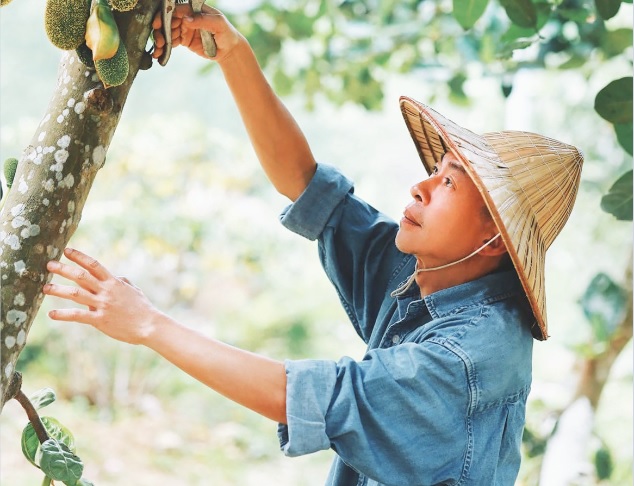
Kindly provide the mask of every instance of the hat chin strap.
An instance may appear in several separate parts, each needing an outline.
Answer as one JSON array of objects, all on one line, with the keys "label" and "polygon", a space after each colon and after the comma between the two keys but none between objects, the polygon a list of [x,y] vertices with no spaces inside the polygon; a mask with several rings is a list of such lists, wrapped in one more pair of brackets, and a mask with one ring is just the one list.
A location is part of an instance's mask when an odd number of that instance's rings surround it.
[{"label": "hat chin strap", "polygon": [[403,285],[394,290],[391,294],[392,297],[402,296],[411,286],[415,280],[416,276],[420,273],[434,271],[450,267],[463,262],[472,257],[500,237],[500,233],[497,233],[494,237],[468,255],[456,261],[435,267],[422,268],[418,269],[418,260],[416,263],[416,268],[414,272]]}]

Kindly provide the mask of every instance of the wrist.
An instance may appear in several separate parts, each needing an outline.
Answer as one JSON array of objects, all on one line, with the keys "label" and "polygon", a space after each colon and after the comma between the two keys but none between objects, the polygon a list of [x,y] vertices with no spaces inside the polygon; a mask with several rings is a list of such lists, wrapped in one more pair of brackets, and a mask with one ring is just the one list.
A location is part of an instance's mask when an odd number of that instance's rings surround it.
[{"label": "wrist", "polygon": [[165,314],[155,309],[148,315],[147,321],[139,334],[139,344],[143,345],[149,348],[154,348],[161,337],[165,335],[169,326],[173,324],[173,322],[171,318]]},{"label": "wrist", "polygon": [[227,54],[221,57],[216,59],[216,61],[223,71],[225,72],[243,64],[244,60],[251,56],[255,58],[254,54],[248,41],[242,34],[238,33],[237,34],[234,41],[235,42],[234,46],[226,50]]}]

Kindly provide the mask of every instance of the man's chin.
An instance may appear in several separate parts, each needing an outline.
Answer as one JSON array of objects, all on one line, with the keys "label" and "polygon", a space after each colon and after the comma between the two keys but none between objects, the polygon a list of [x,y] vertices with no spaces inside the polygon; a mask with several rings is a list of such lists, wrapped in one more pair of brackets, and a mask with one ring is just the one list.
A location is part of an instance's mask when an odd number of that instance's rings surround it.
[{"label": "man's chin", "polygon": [[407,254],[411,254],[411,249],[409,244],[408,246],[407,238],[402,235],[401,231],[399,231],[396,236],[395,239],[395,245],[397,249],[403,253]]}]

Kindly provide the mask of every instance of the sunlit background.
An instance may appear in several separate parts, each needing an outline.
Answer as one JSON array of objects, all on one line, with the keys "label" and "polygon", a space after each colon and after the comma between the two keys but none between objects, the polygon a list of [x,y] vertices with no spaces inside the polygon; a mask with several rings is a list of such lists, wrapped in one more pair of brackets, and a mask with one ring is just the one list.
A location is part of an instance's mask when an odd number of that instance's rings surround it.
[{"label": "sunlit background", "polygon": [[[166,67],[155,65],[137,76],[102,170],[97,177],[71,245],[97,257],[116,274],[128,276],[160,308],[190,326],[226,342],[279,359],[362,357],[364,350],[319,265],[315,244],[285,231],[276,218],[288,201],[276,194],[260,170],[219,69],[179,47]],[[486,72],[477,61],[465,66],[465,78],[456,91],[440,67],[389,72],[381,78],[380,99],[370,91],[364,102],[334,102],[321,95],[293,90],[293,76],[282,79],[273,62],[268,73],[275,77],[319,161],[338,166],[357,183],[355,192],[396,219],[409,198],[409,186],[425,175],[399,111],[398,95],[405,94],[431,104],[439,111],[476,132],[505,129],[537,131],[579,146],[587,156],[578,201],[567,226],[548,254],[546,279],[551,340],[535,344],[533,390],[529,400],[520,485],[553,485],[632,484],[632,349],[629,343],[610,369],[598,404],[570,406],[588,359],[603,351],[587,307],[593,305],[616,326],[623,317],[623,303],[615,302],[609,286],[630,283],[626,272],[632,249],[632,227],[601,210],[599,201],[619,174],[631,168],[631,157],[617,145],[612,127],[593,111],[594,95],[612,79],[631,75],[631,46],[623,57],[603,62],[601,71],[524,69],[513,76],[511,94],[505,98],[503,76]],[[59,398],[42,413],[56,417],[73,432],[86,476],[97,485],[323,485],[333,455],[329,451],[291,460],[281,455],[273,423],[216,395],[144,348],[117,343],[82,325],[54,323],[46,318],[46,311],[61,304],[47,297],[32,328],[16,369],[23,372],[26,394],[51,386]],[[41,120],[56,85],[56,72],[61,53],[47,41],[43,26],[44,0],[16,0],[0,11],[0,158],[19,157]],[[40,485],[42,474],[22,456],[19,437],[27,419],[16,401],[6,404],[0,418],[0,483],[7,486]],[[300,46],[285,45],[287,75],[304,62]],[[631,26],[632,6],[624,3],[610,26]],[[228,13],[245,17],[260,1],[228,5]],[[269,55],[279,47],[260,44],[255,51]],[[262,12],[253,22],[268,25]]]}]

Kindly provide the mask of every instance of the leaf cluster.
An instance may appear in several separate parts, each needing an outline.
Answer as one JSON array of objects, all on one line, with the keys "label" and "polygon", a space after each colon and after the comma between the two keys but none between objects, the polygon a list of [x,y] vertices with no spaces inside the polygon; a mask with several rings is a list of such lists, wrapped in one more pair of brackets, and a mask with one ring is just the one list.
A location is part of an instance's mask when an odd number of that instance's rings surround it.
[{"label": "leaf cluster", "polygon": [[[48,438],[42,442],[37,433],[33,424],[29,422],[23,431],[21,441],[22,450],[24,455],[30,463],[42,470],[45,475],[44,484],[50,484],[54,481],[59,481],[68,486],[92,486],[91,482],[82,477],[84,465],[82,461],[76,454],[75,441],[72,433],[56,419],[52,417],[38,417],[46,431]],[[40,409],[54,402],[56,397],[52,389],[45,388],[28,397],[32,406],[36,409]]]}]

